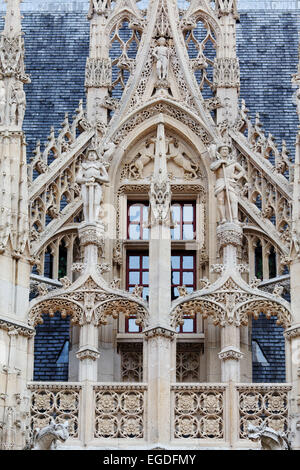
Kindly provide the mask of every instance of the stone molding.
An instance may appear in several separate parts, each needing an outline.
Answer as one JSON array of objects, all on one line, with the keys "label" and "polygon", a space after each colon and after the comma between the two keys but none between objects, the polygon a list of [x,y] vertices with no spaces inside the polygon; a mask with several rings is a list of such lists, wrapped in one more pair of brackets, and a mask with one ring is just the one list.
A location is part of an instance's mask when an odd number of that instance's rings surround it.
[{"label": "stone molding", "polygon": [[7,331],[9,334],[13,331],[17,334],[30,338],[34,337],[35,335],[35,330],[29,327],[21,326],[5,320],[0,320],[0,329]]},{"label": "stone molding", "polygon": [[100,353],[97,351],[93,349],[89,348],[83,348],[76,353],[76,357],[80,360],[91,359],[94,361],[100,358]]}]

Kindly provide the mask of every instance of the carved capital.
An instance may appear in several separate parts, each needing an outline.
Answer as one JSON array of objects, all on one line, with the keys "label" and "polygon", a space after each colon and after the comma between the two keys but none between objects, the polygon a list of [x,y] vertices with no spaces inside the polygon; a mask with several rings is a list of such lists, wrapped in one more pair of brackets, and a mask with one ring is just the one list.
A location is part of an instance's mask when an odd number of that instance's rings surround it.
[{"label": "carved capital", "polygon": [[104,233],[103,228],[102,226],[98,226],[95,224],[85,224],[78,228],[80,242],[82,246],[93,245],[95,245],[101,248],[103,248],[104,244]]},{"label": "carved capital", "polygon": [[148,330],[144,332],[146,341],[155,337],[164,337],[172,341],[176,338],[176,331],[174,330],[170,330],[166,328],[161,327],[157,327]]},{"label": "carved capital", "polygon": [[214,60],[214,68],[213,83],[215,88],[238,88],[239,90],[240,84],[240,73],[239,62],[237,58],[219,58]]},{"label": "carved capital", "polygon": [[111,59],[97,58],[87,58],[85,74],[85,87],[92,87],[96,88],[101,87],[111,87],[112,75]]},{"label": "carved capital", "polygon": [[300,337],[300,325],[296,325],[287,329],[284,333],[285,338],[288,340],[292,340],[292,339]]},{"label": "carved capital", "polygon": [[100,356],[100,354],[96,349],[88,348],[83,348],[85,349],[81,349],[76,353],[76,357],[80,360],[91,359],[94,361],[97,360]]},{"label": "carved capital", "polygon": [[217,228],[217,237],[220,247],[223,247],[230,244],[236,246],[241,246],[242,244],[243,231],[241,227],[234,223],[226,223],[219,225]]},{"label": "carved capital", "polygon": [[218,355],[220,359],[225,361],[230,359],[239,360],[243,358],[244,354],[242,353],[237,349],[231,346],[224,348]]}]

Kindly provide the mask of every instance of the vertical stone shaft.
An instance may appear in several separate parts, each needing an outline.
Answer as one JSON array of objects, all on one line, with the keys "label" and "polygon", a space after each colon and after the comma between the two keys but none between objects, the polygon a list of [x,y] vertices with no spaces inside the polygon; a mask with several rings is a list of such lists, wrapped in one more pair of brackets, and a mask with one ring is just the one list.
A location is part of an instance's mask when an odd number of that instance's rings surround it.
[{"label": "vertical stone shaft", "polygon": [[176,344],[173,340],[176,335],[170,326],[169,314],[171,305],[171,264],[170,209],[171,195],[167,172],[165,130],[162,117],[160,115],[157,131],[154,171],[150,191],[150,206],[151,228],[149,251],[149,283],[150,287],[149,298],[150,319],[149,328],[145,333],[145,339],[144,348],[147,355],[148,407],[148,438],[151,443],[167,443],[170,439],[170,417],[171,413],[170,392],[170,386],[175,377],[175,352]]}]

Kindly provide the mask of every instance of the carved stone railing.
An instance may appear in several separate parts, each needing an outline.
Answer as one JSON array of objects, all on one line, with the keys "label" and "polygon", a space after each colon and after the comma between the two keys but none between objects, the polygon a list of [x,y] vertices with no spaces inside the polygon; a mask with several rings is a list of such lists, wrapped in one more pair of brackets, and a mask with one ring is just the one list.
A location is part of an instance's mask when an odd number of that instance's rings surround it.
[{"label": "carved stone railing", "polygon": [[101,439],[113,439],[117,438],[130,439],[143,439],[145,436],[145,420],[146,398],[147,385],[143,384],[124,383],[120,384],[101,384],[93,386],[95,398],[95,417],[94,438]]},{"label": "carved stone railing", "polygon": [[225,384],[197,384],[171,385],[172,395],[172,407],[174,411],[172,437],[176,439],[195,439],[218,440],[223,440],[225,432],[225,392],[227,388]]},{"label": "carved stone railing", "polygon": [[288,394],[292,387],[287,384],[237,384],[236,389],[238,393],[239,413],[239,439],[247,439],[247,432],[248,424],[250,423],[256,426],[260,425],[262,422],[266,422],[267,426],[279,431],[286,433],[288,428]]},{"label": "carved stone railing", "polygon": [[49,424],[52,417],[57,422],[63,422],[68,421],[69,427],[68,427],[70,438],[79,438],[79,413],[81,393],[82,388],[81,384],[69,382],[70,383],[39,382],[35,382],[28,384],[28,388],[31,392],[30,426],[31,430],[38,428],[42,428]]}]

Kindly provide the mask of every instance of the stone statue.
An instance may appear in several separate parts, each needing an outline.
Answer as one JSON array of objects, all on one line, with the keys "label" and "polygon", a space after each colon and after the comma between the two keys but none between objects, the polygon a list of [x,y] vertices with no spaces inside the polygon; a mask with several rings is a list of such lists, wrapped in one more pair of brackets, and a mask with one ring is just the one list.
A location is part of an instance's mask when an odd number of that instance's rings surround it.
[{"label": "stone statue", "polygon": [[83,203],[84,221],[92,223],[97,222],[100,211],[100,205],[102,197],[102,183],[108,183],[109,181],[108,174],[105,165],[99,159],[96,151],[91,149],[88,153],[87,158],[81,165],[76,181],[81,185]]},{"label": "stone statue", "polygon": [[256,442],[260,440],[261,446],[261,450],[290,450],[290,446],[288,440],[286,436],[283,432],[277,431],[269,427],[268,428],[266,423],[262,423],[261,425],[257,426],[251,425],[253,424],[248,424],[248,438]]},{"label": "stone statue", "polygon": [[235,161],[230,154],[232,155],[232,149],[227,145],[222,145],[217,149],[216,160],[211,164],[210,169],[216,173],[215,195],[217,198],[219,215],[221,223],[224,223],[228,221],[238,223],[238,193],[237,182],[246,174],[240,164]]},{"label": "stone statue", "polygon": [[168,75],[169,57],[169,49],[166,44],[167,44],[166,38],[162,37],[158,39],[158,46],[155,47],[153,51],[153,56],[155,57],[156,61],[156,70],[157,76],[159,80],[166,80]]},{"label": "stone statue", "polygon": [[26,96],[21,82],[16,82],[13,87],[12,90],[10,104],[10,120],[11,124],[16,125],[20,128],[22,127],[25,112],[26,104]]},{"label": "stone statue", "polygon": [[69,438],[68,425],[68,421],[65,421],[65,423],[60,423],[56,424],[54,420],[52,419],[50,424],[41,429],[37,428],[34,432],[32,446],[32,450],[52,450],[56,449],[57,445],[57,441],[64,442]]}]

